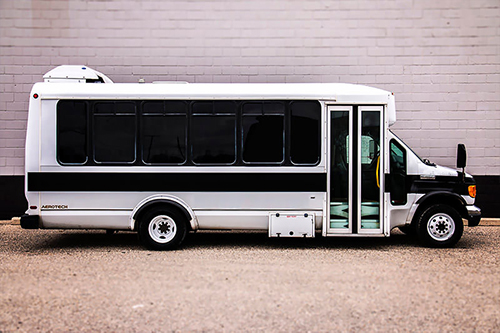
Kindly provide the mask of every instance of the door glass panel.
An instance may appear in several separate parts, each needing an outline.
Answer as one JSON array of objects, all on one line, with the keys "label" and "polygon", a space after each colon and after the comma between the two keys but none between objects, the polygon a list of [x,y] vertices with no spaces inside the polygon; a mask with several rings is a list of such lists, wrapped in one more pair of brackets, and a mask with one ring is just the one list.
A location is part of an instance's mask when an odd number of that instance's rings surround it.
[{"label": "door glass panel", "polygon": [[380,135],[380,111],[362,111],[361,118],[360,166],[361,174],[361,229],[380,229]]},{"label": "door glass panel", "polygon": [[349,112],[345,111],[331,111],[331,141],[330,200],[330,228],[339,229],[349,229],[349,168],[348,153],[349,147],[348,143],[349,123]]}]

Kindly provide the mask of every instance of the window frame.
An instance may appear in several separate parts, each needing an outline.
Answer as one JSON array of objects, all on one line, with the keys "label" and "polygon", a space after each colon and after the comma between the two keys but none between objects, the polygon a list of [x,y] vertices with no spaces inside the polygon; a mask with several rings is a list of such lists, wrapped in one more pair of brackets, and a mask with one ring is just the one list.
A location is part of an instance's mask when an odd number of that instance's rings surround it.
[{"label": "window frame", "polygon": [[[324,126],[324,113],[321,108],[322,104],[319,100],[311,100],[241,99],[141,99],[59,99],[56,105],[56,162],[63,166],[159,166],[226,166],[277,167],[281,166],[314,167],[320,164],[323,158],[323,143],[321,137]],[[195,162],[193,154],[193,119],[197,116],[205,116],[210,114],[196,113],[193,107],[197,102],[212,103],[212,116],[234,116],[234,160],[229,163],[211,163]],[[149,116],[156,117],[156,115],[148,115],[144,110],[144,105],[149,102],[163,102],[164,112],[157,117],[181,116],[185,118],[184,128],[185,160],[181,163],[158,163],[145,161],[144,145],[146,141],[144,127],[145,118]],[[245,115],[244,105],[259,103],[264,116],[280,116],[283,120],[282,146],[283,157],[281,161],[273,161],[269,162],[263,161],[245,161],[243,157],[244,149],[244,129],[243,124]],[[134,144],[134,161],[96,161],[96,118],[102,116],[116,116],[133,117]],[[62,162],[59,157],[59,124],[60,118],[57,104],[64,101],[84,103],[86,115],[86,131],[85,146],[86,160],[82,163],[72,163]],[[317,160],[313,163],[304,163],[294,162],[292,157],[293,131],[292,121],[293,117],[293,104],[302,102],[309,102],[317,104],[317,113],[312,119],[318,116],[317,153]],[[175,112],[171,113],[167,112],[165,108],[166,102],[177,102],[185,104],[184,113]],[[230,102],[234,104],[234,113],[216,112],[215,107],[217,102]],[[113,104],[113,112],[97,113],[96,108],[100,103]],[[283,107],[282,111],[264,111],[265,103],[279,103]],[[133,108],[134,112],[120,114],[119,110],[116,105],[122,103],[130,104]],[[256,115],[250,112],[249,116]]]},{"label": "window frame", "polygon": [[[57,101],[56,106],[56,134],[55,132],[56,140],[56,159],[59,164],[65,166],[81,166],[86,165],[89,161],[89,122],[90,124],[89,116],[89,106],[87,101],[83,100],[72,100],[62,99]],[[82,103],[85,108],[85,117],[86,121],[85,128],[85,161],[81,163],[71,162],[65,162],[61,161],[59,153],[60,152],[59,137],[60,132],[59,131],[60,127],[59,106],[59,102],[65,102]]]},{"label": "window frame", "polygon": [[[324,119],[323,118],[322,106],[319,100],[291,100],[288,102],[289,116],[289,143],[284,145],[290,150],[288,154],[291,165],[296,166],[316,166],[321,163],[322,155],[322,142],[321,138]],[[318,149],[317,160],[313,163],[302,163],[294,162],[292,154],[293,140],[293,134],[294,136],[292,120],[293,122],[293,104],[298,103],[302,103],[305,102],[310,102],[316,104],[319,117],[318,122],[318,132],[316,142]]]},{"label": "window frame", "polygon": [[[290,102],[289,101],[273,100],[248,100],[242,102],[240,106],[240,125],[238,129],[241,142],[240,143],[239,156],[243,165],[259,166],[281,166],[286,165],[287,161],[287,125],[287,110],[289,106]],[[245,116],[244,109],[245,105],[250,104],[261,104],[261,116],[283,116],[282,145],[282,157],[281,161],[273,161],[269,162],[261,161],[245,161],[244,156],[245,135],[244,131],[243,120]],[[282,104],[283,108],[283,113],[272,112],[266,113],[264,110],[264,105],[267,103],[273,103],[277,104],[278,103]],[[248,114],[248,116],[254,116],[257,114]]]},{"label": "window frame", "polygon": [[[188,143],[189,141],[188,125],[190,117],[189,118],[190,104],[187,100],[140,100],[139,103],[139,114],[138,137],[139,141],[137,149],[140,151],[140,164],[147,166],[182,166],[188,164],[190,156]],[[145,118],[144,105],[147,103],[151,103],[153,102],[161,102],[163,105],[163,114],[152,116],[155,117],[162,117],[183,116],[185,121],[184,124],[184,135],[185,133],[184,142],[184,152],[185,154],[184,161],[180,163],[166,163],[146,162],[144,158],[144,145],[145,141],[144,130],[144,116]],[[185,108],[184,110],[185,112],[184,114],[176,112],[170,113],[165,111],[167,102],[176,102],[184,104]]]},{"label": "window frame", "polygon": [[[95,100],[91,105],[91,110],[90,114],[91,124],[89,127],[91,131],[90,135],[91,137],[91,146],[92,160],[95,165],[107,165],[111,166],[130,165],[135,165],[138,159],[138,134],[139,118],[136,101],[122,100]],[[123,162],[119,161],[97,161],[96,158],[96,138],[95,140],[96,130],[95,131],[96,124],[95,120],[96,114],[96,106],[100,103],[105,104],[114,104],[113,112],[113,116],[125,117],[133,115],[134,121],[134,142],[133,147],[134,153],[134,157],[133,161],[127,161]],[[117,103],[132,104],[134,109],[134,113],[126,114],[117,114],[116,107]],[[109,114],[100,114],[103,116],[109,116]],[[101,116],[97,112],[97,117]]]},{"label": "window frame", "polygon": [[[195,166],[232,166],[237,165],[238,161],[238,125],[239,127],[238,116],[240,107],[238,102],[235,100],[195,100],[191,101],[189,108],[188,133],[188,147],[189,155],[188,159],[191,164]],[[233,133],[234,137],[234,157],[233,161],[227,163],[223,163],[213,162],[214,163],[195,162],[193,151],[193,131],[193,121],[196,116],[205,117],[221,117],[234,116],[234,129]],[[235,106],[234,113],[222,112],[216,112],[216,102],[232,102]],[[212,113],[194,113],[194,105],[198,103],[212,103]]]}]

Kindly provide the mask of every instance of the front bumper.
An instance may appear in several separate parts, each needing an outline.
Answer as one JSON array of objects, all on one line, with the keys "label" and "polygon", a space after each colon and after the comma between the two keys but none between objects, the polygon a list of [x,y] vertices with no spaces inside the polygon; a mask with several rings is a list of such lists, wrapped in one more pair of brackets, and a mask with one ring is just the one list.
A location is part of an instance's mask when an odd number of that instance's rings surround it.
[{"label": "front bumper", "polygon": [[469,227],[473,227],[479,225],[481,218],[481,209],[475,206],[466,206],[468,214],[467,221],[468,219],[468,225]]}]

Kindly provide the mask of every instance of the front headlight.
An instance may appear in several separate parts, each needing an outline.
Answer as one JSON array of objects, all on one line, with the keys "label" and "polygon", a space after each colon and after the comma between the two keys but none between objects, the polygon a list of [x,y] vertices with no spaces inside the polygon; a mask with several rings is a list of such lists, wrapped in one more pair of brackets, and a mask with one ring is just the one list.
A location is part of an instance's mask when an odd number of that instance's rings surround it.
[{"label": "front headlight", "polygon": [[476,185],[472,185],[468,186],[468,192],[470,196],[470,197],[475,198],[476,196]]}]

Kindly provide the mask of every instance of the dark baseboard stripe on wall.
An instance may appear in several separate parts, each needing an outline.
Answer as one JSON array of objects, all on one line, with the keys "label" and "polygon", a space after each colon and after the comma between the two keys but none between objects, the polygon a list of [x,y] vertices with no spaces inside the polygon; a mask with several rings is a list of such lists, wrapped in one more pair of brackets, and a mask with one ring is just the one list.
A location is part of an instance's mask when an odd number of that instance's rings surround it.
[{"label": "dark baseboard stripe on wall", "polygon": [[27,202],[24,195],[24,176],[0,176],[0,220],[9,220],[13,217],[18,217],[22,216],[27,209]]},{"label": "dark baseboard stripe on wall", "polygon": [[477,195],[475,205],[480,208],[481,208],[483,217],[494,218],[500,218],[500,214],[498,194],[500,191],[500,176],[494,175],[496,176],[473,176],[477,184]]}]

